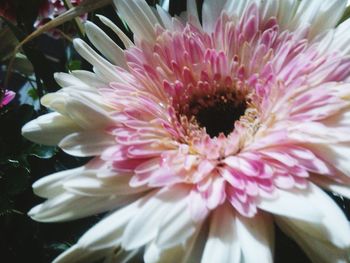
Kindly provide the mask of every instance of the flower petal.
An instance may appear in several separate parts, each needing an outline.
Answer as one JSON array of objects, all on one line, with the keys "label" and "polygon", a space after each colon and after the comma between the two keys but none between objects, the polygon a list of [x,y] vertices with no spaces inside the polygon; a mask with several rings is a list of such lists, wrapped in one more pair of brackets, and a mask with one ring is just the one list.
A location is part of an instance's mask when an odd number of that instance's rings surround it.
[{"label": "flower petal", "polygon": [[241,249],[237,234],[236,224],[236,220],[233,209],[229,205],[225,204],[216,209],[213,213],[210,224],[210,230],[209,234],[204,250],[202,258],[201,263],[224,262],[237,263],[241,262]]},{"label": "flower petal", "polygon": [[100,132],[92,131],[86,131],[74,133],[65,137],[65,138],[61,140],[58,146],[67,153],[74,156],[83,157],[87,157],[101,155],[103,151],[109,147],[114,145],[115,141],[114,137],[108,134]]},{"label": "flower petal", "polygon": [[276,191],[277,197],[273,199],[261,198],[257,201],[257,206],[261,209],[274,214],[280,215],[307,221],[310,222],[320,222],[322,219],[322,214],[319,210],[314,207],[310,206],[309,199],[313,194],[308,187],[307,189],[301,190],[297,190],[297,189],[286,191],[280,189]]},{"label": "flower petal", "polygon": [[[127,67],[123,50],[103,31],[93,23],[88,21],[85,24],[85,26],[86,32],[89,39],[94,46],[110,61],[116,65],[120,66],[124,68],[128,68]],[[100,40],[103,39],[103,41]]]},{"label": "flower petal", "polygon": [[38,143],[48,145],[56,145],[65,137],[70,134],[81,130],[81,128],[68,118],[56,112],[52,112],[41,116],[22,127],[22,135],[32,141]]}]

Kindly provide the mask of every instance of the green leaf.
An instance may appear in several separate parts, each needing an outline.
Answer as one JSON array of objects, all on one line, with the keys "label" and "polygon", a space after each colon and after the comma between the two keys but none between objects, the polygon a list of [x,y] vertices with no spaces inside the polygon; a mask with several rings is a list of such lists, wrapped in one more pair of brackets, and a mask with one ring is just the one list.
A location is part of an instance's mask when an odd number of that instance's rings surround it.
[{"label": "green leaf", "polygon": [[79,60],[71,60],[68,64],[68,69],[71,71],[76,70],[80,70],[81,68],[81,61]]},{"label": "green leaf", "polygon": [[30,89],[29,89],[27,93],[29,97],[33,99],[34,100],[38,100],[39,98],[39,96],[36,89],[32,88]]}]

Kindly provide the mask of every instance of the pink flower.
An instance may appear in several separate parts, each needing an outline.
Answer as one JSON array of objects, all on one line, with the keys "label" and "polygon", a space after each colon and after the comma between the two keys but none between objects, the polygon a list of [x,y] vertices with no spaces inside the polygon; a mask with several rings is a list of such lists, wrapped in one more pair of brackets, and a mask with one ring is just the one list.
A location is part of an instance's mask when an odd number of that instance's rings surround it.
[{"label": "pink flower", "polygon": [[[37,19],[34,24],[34,27],[38,28],[42,26],[50,21],[56,17],[62,14],[67,11],[67,9],[64,4],[64,1],[60,0],[49,0],[43,4],[39,11],[39,15]],[[55,38],[59,38],[61,36],[61,32],[56,29],[54,29],[47,33],[49,34],[49,35]],[[83,1],[81,0],[72,0],[70,1],[73,7],[77,6]],[[85,14],[80,17],[82,21],[86,21],[87,17],[87,14]]]},{"label": "pink flower", "polygon": [[350,137],[350,102],[350,58],[350,20],[336,26],[345,9],[345,0],[278,1],[256,1],[252,0],[204,1],[202,23],[199,19],[195,0],[188,0],[186,14],[173,19],[158,5],[157,16],[144,0],[115,0],[116,7],[134,33],[134,44],[108,19],[100,16],[101,21],[112,29],[124,43],[126,50],[122,50],[100,29],[90,22],[86,22],[86,31],[90,40],[104,57],[100,55],[79,38],[74,42],[76,50],[94,66],[94,72],[77,71],[70,74],[60,73],[55,76],[63,90],[43,97],[42,103],[54,111],[27,124],[23,129],[24,136],[36,142],[59,146],[70,155],[95,158],[83,167],[57,173],[43,178],[33,185],[35,193],[48,200],[28,212],[36,221],[51,222],[70,220],[106,211],[113,212],[85,234],[74,246],[57,258],[55,262],[85,262],[103,258],[118,263],[145,248],[144,262],[185,262],[190,259],[195,262],[273,262],[273,222],[294,239],[315,262],[348,262],[350,249],[350,226],[343,212],[321,187],[350,198]]},{"label": "pink flower", "polygon": [[0,108],[4,107],[5,106],[11,102],[14,98],[16,94],[15,92],[7,90],[5,90],[5,92],[3,96],[0,100]]}]

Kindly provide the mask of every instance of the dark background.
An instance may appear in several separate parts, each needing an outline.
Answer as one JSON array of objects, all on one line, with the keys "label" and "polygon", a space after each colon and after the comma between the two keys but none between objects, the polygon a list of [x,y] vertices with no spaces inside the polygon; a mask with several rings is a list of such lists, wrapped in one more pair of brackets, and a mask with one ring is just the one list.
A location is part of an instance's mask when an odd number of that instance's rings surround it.
[{"label": "dark background", "polygon": [[[70,168],[76,167],[86,162],[86,160],[68,156],[58,149],[34,144],[22,138],[20,131],[22,126],[30,120],[46,112],[45,108],[36,108],[31,104],[21,102],[18,94],[16,100],[4,108],[0,110],[0,262],[9,262],[13,263],[28,262],[44,263],[49,262],[60,253],[76,242],[79,237],[91,226],[100,219],[101,215],[66,223],[38,223],[30,219],[26,214],[30,208],[43,201],[34,195],[31,188],[31,184],[38,179],[53,172]],[[35,77],[35,87],[21,97],[29,95],[35,102],[44,93],[56,91],[58,87],[52,77],[54,72],[78,68],[83,69],[90,69],[90,65],[81,60],[71,49],[69,41],[62,39],[55,39],[44,35],[24,46],[24,52],[34,67]],[[32,0],[24,1],[11,1],[15,9],[17,24],[9,24],[19,41],[34,30],[32,26],[37,14],[37,9],[40,4],[41,0]],[[290,262],[297,263],[303,263],[310,262],[294,242],[288,238],[276,228],[275,262],[280,263]],[[18,92],[28,80],[24,75],[16,73],[12,73],[8,87]],[[123,25],[110,6],[94,12],[106,15],[123,29]],[[185,9],[185,0],[171,1],[170,12],[174,14],[178,14]],[[331,195],[339,204],[348,216],[350,214],[349,201]],[[0,85],[4,85],[6,68],[0,67]],[[99,23],[93,13],[88,16],[109,33],[109,30]],[[62,30],[75,26],[69,23],[62,26]],[[67,49],[73,52],[73,56],[67,57]],[[0,0],[0,7],[7,1]],[[56,62],[51,61],[48,57],[54,57]],[[148,3],[154,4],[155,0]]]}]

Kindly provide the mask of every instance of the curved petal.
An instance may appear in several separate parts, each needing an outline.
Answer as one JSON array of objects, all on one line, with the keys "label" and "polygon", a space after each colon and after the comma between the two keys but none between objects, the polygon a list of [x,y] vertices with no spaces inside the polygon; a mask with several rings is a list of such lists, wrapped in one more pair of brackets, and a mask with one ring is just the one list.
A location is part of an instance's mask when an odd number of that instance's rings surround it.
[{"label": "curved petal", "polygon": [[307,229],[302,229],[298,228],[294,225],[291,225],[289,220],[285,218],[276,218],[275,220],[281,230],[294,239],[305,252],[314,263],[344,263],[349,262],[350,256],[349,249],[340,249],[327,242],[324,242],[318,239],[313,236],[308,235]]},{"label": "curved petal", "polygon": [[237,263],[241,262],[241,249],[240,244],[238,238],[236,226],[236,220],[234,212],[231,206],[224,204],[216,209],[213,213],[211,218],[209,234],[204,250],[202,258],[200,263],[224,262]]},{"label": "curved petal", "polygon": [[74,156],[83,157],[87,157],[101,155],[104,150],[111,146],[115,145],[115,138],[108,134],[102,132],[96,131],[84,131],[82,132],[72,133],[61,140],[58,146],[64,151],[69,154]]},{"label": "curved petal", "polygon": [[89,197],[79,196],[74,194],[68,193],[63,193],[55,197],[46,201],[42,204],[36,206],[29,211],[28,215],[37,221],[44,222],[60,222],[72,220],[96,214],[107,211],[113,208],[129,203],[135,199],[135,196],[128,196],[96,197]]},{"label": "curved petal", "polygon": [[253,218],[247,218],[240,216],[237,217],[236,221],[238,237],[239,242],[241,246],[242,252],[243,262],[247,263],[264,262],[273,262],[274,241],[274,237],[273,224],[271,218],[267,215],[260,212]]},{"label": "curved petal", "polygon": [[70,134],[77,132],[81,130],[81,128],[68,118],[56,112],[52,112],[41,116],[22,127],[22,135],[28,139],[36,143],[55,146],[65,137]]},{"label": "curved petal", "polygon": [[125,59],[124,52],[106,33],[93,23],[88,21],[85,24],[86,33],[89,39],[94,46],[110,61],[116,65],[120,66],[124,68],[128,68],[127,67]]},{"label": "curved petal", "polygon": [[147,1],[141,0],[136,0],[132,1],[126,0],[113,0],[116,6],[119,14],[124,18],[135,35],[137,39],[152,42],[155,40],[155,33],[154,26],[159,23],[157,17],[153,13],[153,12],[146,2]]}]

